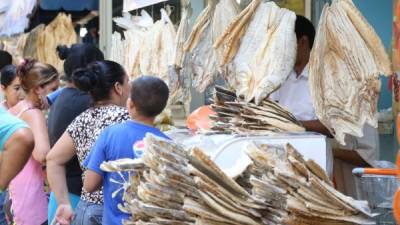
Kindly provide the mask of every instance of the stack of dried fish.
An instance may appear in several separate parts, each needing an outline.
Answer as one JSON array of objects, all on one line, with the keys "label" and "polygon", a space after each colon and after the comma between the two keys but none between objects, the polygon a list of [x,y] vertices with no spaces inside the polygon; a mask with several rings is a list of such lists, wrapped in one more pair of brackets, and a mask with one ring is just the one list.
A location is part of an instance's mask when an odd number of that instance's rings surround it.
[{"label": "stack of dried fish", "polygon": [[[143,159],[145,163],[151,169],[144,176],[146,181],[141,183],[138,188],[138,195],[140,200],[134,203],[134,215],[143,215],[140,219],[153,222],[173,220],[169,224],[251,224],[256,225],[260,224],[261,214],[256,210],[263,210],[267,207],[256,200],[244,189],[228,176],[200,150],[195,148],[188,153],[179,146],[170,142],[163,140],[157,139],[150,135],[145,138],[146,150]],[[154,207],[161,213],[155,215],[145,211]]]},{"label": "stack of dried fish", "polygon": [[240,8],[235,0],[208,0],[206,8],[201,13],[197,19],[190,35],[185,45],[185,50],[192,53],[193,85],[199,92],[203,92],[210,84],[212,84],[216,76],[220,73],[225,77],[228,73],[227,68],[220,67],[219,63],[222,59],[222,51],[213,48],[213,44],[224,31],[229,24],[235,17],[240,12]]},{"label": "stack of dried fish", "polygon": [[380,74],[392,75],[391,64],[380,39],[373,29],[350,0],[335,0],[331,6],[325,6],[321,17],[313,50],[311,54],[309,79],[310,85],[310,90],[317,116],[331,132],[340,143],[344,144],[346,134],[359,137],[363,137],[363,128],[366,123],[377,127],[377,103],[381,84],[379,78]]},{"label": "stack of dried fish", "polygon": [[248,146],[247,152],[254,162],[247,172],[250,174],[249,182],[252,187],[252,192],[255,197],[268,203],[272,209],[270,214],[266,215],[274,224],[301,225],[322,224],[326,225],[343,224],[375,224],[371,219],[372,215],[368,206],[368,202],[355,200],[342,194],[334,189],[328,177],[324,171],[318,164],[311,160],[306,161],[289,143],[286,147],[278,146],[257,145],[253,143]]},{"label": "stack of dried fish", "polygon": [[367,202],[357,201],[345,196],[334,190],[325,172],[312,160],[305,161],[299,153],[290,146],[277,146],[249,144],[247,151],[253,163],[245,172],[241,181],[237,182],[229,177],[199,149],[194,148],[189,152],[185,151],[181,146],[167,140],[148,134],[145,139],[145,151],[142,159],[128,160],[122,160],[103,164],[102,169],[106,171],[131,171],[129,184],[123,184],[125,205],[118,208],[132,214],[131,220],[123,223],[140,225],[163,224],[192,225],[196,224],[213,225],[264,225],[283,224],[288,225],[297,224],[301,225],[320,224],[328,225],[371,224],[369,208]]},{"label": "stack of dried fish", "polygon": [[157,138],[151,135],[146,135],[145,142],[146,149],[143,157],[143,161],[146,166],[142,179],[137,187],[137,193],[128,198],[128,208],[132,215],[132,221],[136,224],[191,224],[194,220],[188,213],[183,210],[184,196],[196,196],[196,190],[194,187],[194,182],[187,171],[188,159],[187,153],[179,146],[167,140]]},{"label": "stack of dried fish", "polygon": [[77,36],[73,26],[71,16],[63,13],[60,13],[44,30],[39,36],[37,42],[38,47],[37,48],[37,58],[40,62],[47,63],[56,67],[59,71],[63,71],[63,62],[60,60],[56,51],[56,47],[59,45],[65,45],[69,46],[77,42]]},{"label": "stack of dried fish", "polygon": [[233,66],[233,71],[227,81],[230,86],[236,90],[238,95],[243,96],[247,102],[254,100],[257,105],[263,102],[264,98],[277,89],[286,79],[292,70],[295,62],[297,45],[294,29],[296,17],[295,13],[286,9],[280,8],[273,2],[268,2],[261,0],[253,0],[236,18],[214,44],[215,48],[223,48],[223,57],[220,62],[223,66],[231,63]]},{"label": "stack of dried fish", "polygon": [[195,224],[240,224],[259,225],[261,221],[261,215],[258,211],[266,209],[266,205],[253,198],[249,193],[230,178],[200,150],[195,148],[189,154],[180,146],[169,141],[155,137],[149,134],[145,139],[146,150],[143,159],[145,170],[136,160],[124,160],[103,164],[102,169],[109,171],[138,169],[142,175],[141,180],[132,175],[130,179],[131,184],[124,185],[125,190],[124,199],[127,203],[121,210],[132,212],[132,221],[126,221],[126,224],[176,224],[180,225]]},{"label": "stack of dried fish", "polygon": [[186,196],[183,208],[196,218],[196,224],[218,224],[225,225],[232,224],[261,225],[262,221],[263,213],[267,213],[267,205],[260,201],[255,197],[251,195],[235,181],[229,177],[213,162],[200,150],[195,148],[191,150],[190,158],[189,173],[194,177],[196,192],[200,196],[196,199],[191,196]]},{"label": "stack of dried fish", "polygon": [[239,133],[250,134],[248,133],[258,134],[286,132],[300,132],[305,131],[301,124],[296,120],[294,116],[275,102],[268,100],[263,100],[260,105],[246,102],[242,98],[238,98],[235,93],[221,87],[217,86],[215,90],[214,101],[212,105],[213,110],[216,111],[217,115],[209,117],[215,122],[211,130],[218,131]]}]

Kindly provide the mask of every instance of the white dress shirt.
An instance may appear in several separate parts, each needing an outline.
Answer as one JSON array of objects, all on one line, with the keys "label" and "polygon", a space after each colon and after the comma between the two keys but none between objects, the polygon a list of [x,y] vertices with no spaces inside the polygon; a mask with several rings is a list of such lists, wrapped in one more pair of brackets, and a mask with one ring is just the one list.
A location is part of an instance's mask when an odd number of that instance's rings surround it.
[{"label": "white dress shirt", "polygon": [[295,116],[297,120],[303,121],[316,120],[317,118],[312,101],[310,95],[308,79],[309,68],[308,64],[297,78],[297,74],[295,70],[292,71],[285,83],[284,82],[278,90],[271,94],[271,99],[278,102]]},{"label": "white dress shirt", "polygon": [[[310,94],[308,78],[309,70],[308,64],[297,78],[296,70],[292,71],[285,83],[284,82],[278,90],[271,94],[270,98],[275,101],[277,101],[290,112],[299,120],[302,121],[317,120],[317,118]],[[358,152],[363,159],[372,165],[374,165],[374,161],[379,159],[379,136],[376,128],[366,125],[363,130],[364,136],[360,138],[349,135],[346,135],[345,141],[347,145],[343,146],[339,145],[334,139],[331,147],[336,148],[354,150]]]}]

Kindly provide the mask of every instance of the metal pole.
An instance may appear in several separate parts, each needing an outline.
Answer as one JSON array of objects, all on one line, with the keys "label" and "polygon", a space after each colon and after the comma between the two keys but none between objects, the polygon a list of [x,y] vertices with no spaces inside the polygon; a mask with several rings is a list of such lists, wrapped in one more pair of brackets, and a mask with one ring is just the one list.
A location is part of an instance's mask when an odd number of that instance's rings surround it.
[{"label": "metal pole", "polygon": [[100,10],[99,14],[100,26],[99,35],[100,33],[100,39],[99,44],[100,50],[102,50],[104,54],[106,59],[109,59],[110,55],[111,46],[112,40],[112,11],[113,13],[112,4],[112,0],[100,0]]}]

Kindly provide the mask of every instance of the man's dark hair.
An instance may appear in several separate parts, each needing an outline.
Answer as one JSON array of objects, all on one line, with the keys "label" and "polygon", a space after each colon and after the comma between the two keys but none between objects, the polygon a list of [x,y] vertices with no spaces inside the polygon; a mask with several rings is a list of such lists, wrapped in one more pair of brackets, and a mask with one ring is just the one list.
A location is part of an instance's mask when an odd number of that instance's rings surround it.
[{"label": "man's dark hair", "polygon": [[2,50],[0,50],[0,70],[4,67],[8,65],[12,64],[12,59],[13,61],[11,54],[9,52]]},{"label": "man's dark hair", "polygon": [[142,115],[148,117],[154,117],[160,114],[164,109],[167,103],[169,95],[169,91],[168,87],[164,81],[156,77],[152,76],[143,76],[133,80],[132,84],[130,96],[138,112]]},{"label": "man's dark hair", "polygon": [[298,41],[301,37],[306,36],[307,36],[309,40],[310,48],[314,47],[313,46],[316,33],[314,26],[310,20],[303,16],[299,15],[298,14],[296,19],[295,26],[295,31],[297,39]]}]

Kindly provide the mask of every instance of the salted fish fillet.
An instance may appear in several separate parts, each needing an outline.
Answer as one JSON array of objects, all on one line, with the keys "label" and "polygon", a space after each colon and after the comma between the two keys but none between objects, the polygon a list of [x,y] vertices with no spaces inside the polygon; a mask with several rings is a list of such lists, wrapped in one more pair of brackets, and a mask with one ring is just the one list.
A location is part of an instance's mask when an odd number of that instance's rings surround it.
[{"label": "salted fish fillet", "polygon": [[310,60],[310,67],[309,82],[311,96],[318,117],[331,132],[339,143],[344,145],[345,136],[350,135],[362,138],[364,125],[368,124],[377,127],[377,105],[381,84],[378,76],[383,73],[391,73],[391,64],[380,40],[372,28],[366,21],[350,0],[338,0],[333,2],[331,6],[326,5],[323,10]]},{"label": "salted fish fillet", "polygon": [[185,109],[188,113],[188,105],[190,104],[191,94],[190,96],[191,81],[189,82],[187,81],[192,79],[191,78],[189,58],[190,58],[189,54],[184,50],[184,44],[188,37],[190,32],[189,21],[192,11],[191,4],[189,0],[181,0],[182,7],[181,18],[177,31],[174,46],[174,50],[173,55],[174,57],[173,64],[169,66],[169,83],[170,93],[169,100],[171,104],[182,103],[185,105]]},{"label": "salted fish fillet", "polygon": [[388,76],[394,73],[393,72],[392,65],[381,39],[379,37],[372,27],[367,21],[351,0],[342,0],[337,3],[347,12],[347,14],[355,26],[355,27],[366,43],[371,50],[380,71],[384,75]]},{"label": "salted fish fillet", "polygon": [[199,92],[203,92],[209,85],[213,83],[215,78],[218,74],[222,74],[223,76],[228,72],[227,68],[220,67],[219,61],[222,57],[222,51],[214,48],[213,44],[239,12],[239,6],[235,0],[209,0],[206,7],[199,16],[196,21],[192,31],[188,39],[185,44],[184,49],[192,54],[191,60],[193,75],[193,85]]},{"label": "salted fish fillet", "polygon": [[288,205],[287,207],[300,215],[305,214],[305,216],[313,217],[330,220],[346,222],[355,224],[366,225],[371,224],[375,224],[377,223],[373,222],[368,218],[363,215],[342,216],[332,216],[327,214],[317,213],[311,212],[304,209],[308,208],[303,204],[291,197],[288,201]]},{"label": "salted fish fillet", "polygon": [[63,71],[63,62],[60,60],[56,51],[56,48],[59,44],[69,46],[77,42],[77,38],[71,16],[67,16],[65,13],[60,13],[52,22],[45,27],[43,32],[38,36],[37,45],[38,43],[37,56],[38,61],[52,65],[59,71]]},{"label": "salted fish fillet", "polygon": [[220,214],[225,217],[229,219],[231,219],[242,224],[255,225],[259,225],[259,223],[252,218],[251,217],[240,214],[233,212],[221,205],[215,201],[208,195],[206,193],[200,192],[200,194],[202,198],[207,204],[210,207],[215,210]]},{"label": "salted fish fillet", "polygon": [[174,64],[174,46],[176,38],[176,31],[174,26],[167,13],[164,9],[161,9],[161,19],[154,24],[145,34],[142,48],[140,52],[140,70],[143,75],[150,75],[157,76],[171,86],[169,79],[169,66]]},{"label": "salted fish fillet", "polygon": [[182,67],[183,65],[185,53],[184,47],[185,41],[188,37],[189,33],[189,18],[191,14],[191,10],[190,1],[188,0],[183,0],[183,10],[181,18],[178,29],[177,30],[175,42],[175,46],[174,55],[175,59],[173,64],[179,67]]},{"label": "salted fish fillet", "polygon": [[235,81],[229,81],[230,85],[236,89],[239,96],[243,96],[247,102],[254,100],[256,104],[260,104],[267,96],[278,88],[286,79],[292,70],[295,62],[297,47],[296,38],[294,28],[296,17],[295,13],[288,10],[279,8],[274,2],[253,1],[232,23],[214,44],[215,47],[224,49],[224,57],[220,65],[232,64]]}]

